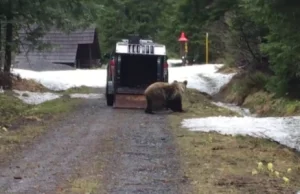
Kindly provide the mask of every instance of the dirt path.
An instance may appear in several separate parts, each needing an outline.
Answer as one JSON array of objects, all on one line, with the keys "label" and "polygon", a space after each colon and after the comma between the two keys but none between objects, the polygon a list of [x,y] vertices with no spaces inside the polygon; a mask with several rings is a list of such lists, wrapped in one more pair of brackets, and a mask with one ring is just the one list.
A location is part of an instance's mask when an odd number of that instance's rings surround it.
[{"label": "dirt path", "polygon": [[37,139],[35,143],[21,152],[9,165],[0,165],[0,193],[20,193],[24,194],[47,193],[142,193],[183,193],[183,181],[176,148],[166,122],[165,115],[146,115],[142,110],[114,110],[105,105],[104,99],[101,100],[87,100],[80,109],[64,120],[51,126],[47,134]]}]

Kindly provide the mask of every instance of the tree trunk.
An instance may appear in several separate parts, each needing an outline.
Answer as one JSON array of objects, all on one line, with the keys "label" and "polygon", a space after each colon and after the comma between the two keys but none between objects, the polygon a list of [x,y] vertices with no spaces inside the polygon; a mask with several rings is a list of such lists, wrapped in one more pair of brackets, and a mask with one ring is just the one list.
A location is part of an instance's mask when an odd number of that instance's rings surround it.
[{"label": "tree trunk", "polygon": [[3,55],[2,50],[2,22],[0,18],[0,73],[2,70],[2,59]]},{"label": "tree trunk", "polygon": [[13,26],[12,21],[13,17],[12,10],[12,1],[9,1],[8,11],[7,12],[6,17],[7,21],[6,28],[6,38],[5,55],[5,59],[4,72],[10,72],[12,59],[12,46],[13,30]]}]

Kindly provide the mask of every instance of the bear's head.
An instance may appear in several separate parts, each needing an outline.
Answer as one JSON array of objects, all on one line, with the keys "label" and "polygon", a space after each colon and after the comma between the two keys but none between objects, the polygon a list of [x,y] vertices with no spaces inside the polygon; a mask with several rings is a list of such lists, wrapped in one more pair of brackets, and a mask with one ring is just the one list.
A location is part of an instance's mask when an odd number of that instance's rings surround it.
[{"label": "bear's head", "polygon": [[184,82],[179,82],[176,80],[174,80],[172,84],[176,87],[177,90],[181,93],[185,92],[185,91],[187,87],[187,82],[188,84],[187,80],[182,81]]}]

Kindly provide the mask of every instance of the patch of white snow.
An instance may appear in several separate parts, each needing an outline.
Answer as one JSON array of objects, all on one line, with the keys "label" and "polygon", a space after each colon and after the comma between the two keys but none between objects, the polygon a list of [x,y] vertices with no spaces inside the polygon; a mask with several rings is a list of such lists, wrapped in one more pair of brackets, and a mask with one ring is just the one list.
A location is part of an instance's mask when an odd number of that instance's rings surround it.
[{"label": "patch of white snow", "polygon": [[86,70],[73,70],[53,71],[49,71],[37,72],[29,70],[17,69],[13,69],[11,73],[19,74],[21,78],[28,79],[32,79],[41,84],[47,88],[55,91],[64,90],[74,87],[86,86],[89,87],[105,87],[106,83],[106,69]]},{"label": "patch of white snow", "polygon": [[63,95],[47,92],[42,93],[38,92],[34,92],[24,91],[13,90],[14,92],[18,94],[17,97],[27,104],[31,104],[35,105],[48,101],[56,99],[61,97]]},{"label": "patch of white snow", "polygon": [[289,147],[294,148],[300,151],[300,116],[290,117],[266,117],[262,118],[248,117],[226,117],[221,116],[217,117],[210,117],[202,118],[184,119],[182,122],[182,126],[192,131],[212,132],[213,131],[226,135],[247,135],[255,137],[271,139]]},{"label": "patch of white snow", "polygon": [[168,59],[167,62],[170,68],[171,67],[174,65],[181,64],[182,64],[182,59]]},{"label": "patch of white snow", "polygon": [[212,104],[213,104],[220,107],[226,108],[239,114],[242,116],[251,116],[256,117],[256,115],[255,114],[251,114],[250,110],[249,109],[240,107],[234,104],[225,103],[219,102],[212,102]]},{"label": "patch of white snow", "polygon": [[79,98],[94,99],[99,99],[104,97],[104,96],[103,94],[93,93],[86,94],[74,93],[75,94],[70,94],[70,97],[73,98]]},{"label": "patch of white snow", "polygon": [[217,73],[216,71],[221,67],[224,66],[221,64],[205,64],[201,65],[197,65],[187,66],[175,67],[169,68],[169,81],[170,83],[174,81],[175,80],[180,81],[187,80],[188,82],[187,88],[191,88],[196,89],[200,91],[205,92],[211,95],[215,94],[219,91],[221,87],[228,83],[234,75],[234,73],[228,74]]},{"label": "patch of white snow", "polygon": [[[17,97],[23,101],[25,103],[35,105],[39,104],[62,97],[64,95],[60,94],[47,92],[42,93],[38,92],[32,92],[26,91],[12,90],[16,93],[17,93],[16,97]],[[70,97],[73,98],[78,98],[95,99],[99,99],[104,97],[104,95],[102,94],[93,93],[87,94],[73,93],[75,94],[70,94]]]}]

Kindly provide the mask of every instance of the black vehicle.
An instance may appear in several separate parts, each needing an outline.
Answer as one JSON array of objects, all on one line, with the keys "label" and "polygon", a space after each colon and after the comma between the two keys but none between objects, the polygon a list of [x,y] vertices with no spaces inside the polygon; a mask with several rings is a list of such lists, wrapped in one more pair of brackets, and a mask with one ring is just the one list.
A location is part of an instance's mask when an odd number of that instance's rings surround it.
[{"label": "black vehicle", "polygon": [[107,105],[117,108],[144,108],[146,104],[145,99],[143,94],[145,89],[151,84],[158,81],[168,82],[168,66],[165,45],[155,43],[151,40],[141,39],[138,37],[134,36],[128,39],[124,39],[116,44],[115,50],[110,55],[110,60],[107,69],[107,74],[106,95]]}]

